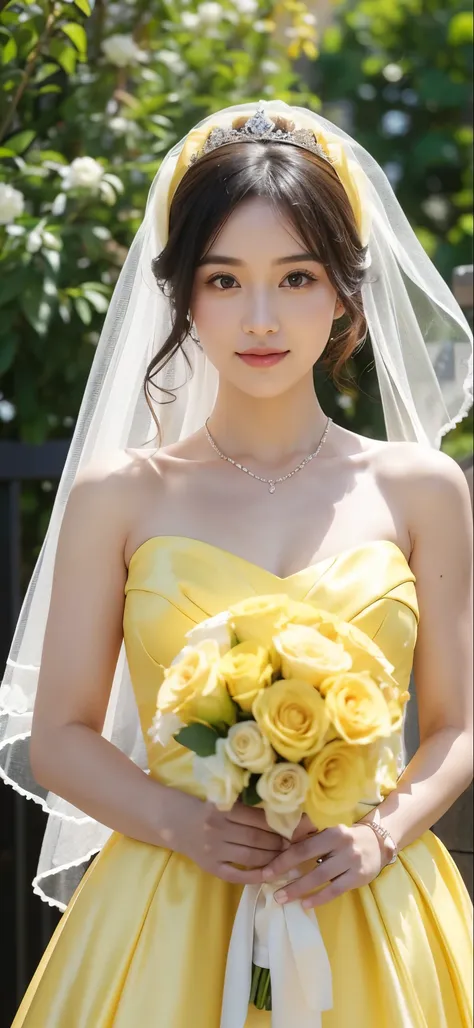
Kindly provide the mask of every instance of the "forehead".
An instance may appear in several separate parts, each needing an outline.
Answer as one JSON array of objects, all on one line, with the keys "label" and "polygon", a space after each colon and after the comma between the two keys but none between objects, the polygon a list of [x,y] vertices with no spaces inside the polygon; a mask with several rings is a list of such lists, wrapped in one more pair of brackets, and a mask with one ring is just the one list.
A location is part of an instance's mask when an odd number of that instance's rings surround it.
[{"label": "forehead", "polygon": [[230,215],[209,248],[208,254],[226,254],[247,259],[249,255],[269,253],[274,257],[284,253],[292,254],[301,248],[306,249],[303,241],[300,237],[296,228],[291,222],[285,212],[277,210],[265,197],[252,197],[241,202]]}]

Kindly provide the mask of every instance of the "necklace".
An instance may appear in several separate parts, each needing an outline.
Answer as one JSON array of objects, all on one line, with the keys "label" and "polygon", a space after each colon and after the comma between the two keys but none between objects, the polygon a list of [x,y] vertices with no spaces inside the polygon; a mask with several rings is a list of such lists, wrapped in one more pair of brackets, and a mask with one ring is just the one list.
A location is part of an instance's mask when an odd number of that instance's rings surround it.
[{"label": "necklace", "polygon": [[325,429],[316,450],[307,456],[291,471],[285,475],[273,479],[261,477],[223,453],[218,447],[214,439],[209,430],[207,420],[204,426],[208,441],[219,457],[231,464],[239,470],[247,474],[258,481],[268,485],[270,494],[275,493],[276,485],[281,483],[294,476],[297,472],[301,470],[318,455],[325,441],[328,434],[332,419],[328,417]]}]

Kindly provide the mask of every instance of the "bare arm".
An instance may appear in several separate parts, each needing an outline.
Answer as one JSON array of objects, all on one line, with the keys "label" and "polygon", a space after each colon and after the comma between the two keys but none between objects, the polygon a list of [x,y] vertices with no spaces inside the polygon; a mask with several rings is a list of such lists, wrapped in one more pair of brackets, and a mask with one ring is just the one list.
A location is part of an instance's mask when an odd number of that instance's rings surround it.
[{"label": "bare arm", "polygon": [[[465,478],[458,466],[446,456],[433,451],[412,451],[402,458],[402,463],[413,455],[414,463],[408,473],[401,468],[400,487],[406,489],[406,506],[411,516],[409,522],[414,543],[411,565],[417,579],[416,585],[420,611],[420,621],[414,665],[420,729],[420,746],[398,782],[397,787],[378,807],[382,826],[387,828],[400,849],[415,841],[447,811],[472,780],[472,516],[469,492]],[[347,891],[372,882],[388,858],[372,829],[361,830],[359,822],[351,827],[337,826],[315,834],[309,820],[304,817],[290,849],[276,858],[264,872],[264,880],[270,881],[309,860],[323,858],[321,865],[297,879],[276,895],[280,902],[288,902],[306,896],[303,907],[318,907]],[[372,811],[365,819],[372,820]]]},{"label": "bare arm", "polygon": [[163,786],[140,769],[101,735],[115,668],[123,636],[122,628],[126,569],[123,555],[136,482],[128,476],[125,464],[110,471],[89,469],[79,477],[72,491],[65,514],[59,542],[32,730],[31,757],[34,774],[44,787],[59,794],[108,827],[143,842],[160,845],[185,853],[212,873],[233,881],[245,881],[245,873],[229,867],[231,862],[258,868],[281,850],[281,838],[267,829],[262,812],[238,806],[226,816],[191,796]]},{"label": "bare arm", "polygon": [[379,807],[381,820],[401,848],[415,840],[447,811],[472,780],[473,747],[472,742],[472,568],[472,514],[469,491],[465,477],[457,465],[444,454],[426,452],[409,487],[414,541],[411,565],[417,579],[416,586],[420,609],[420,625],[415,653],[414,672],[419,716],[420,746],[401,778],[396,789]]}]

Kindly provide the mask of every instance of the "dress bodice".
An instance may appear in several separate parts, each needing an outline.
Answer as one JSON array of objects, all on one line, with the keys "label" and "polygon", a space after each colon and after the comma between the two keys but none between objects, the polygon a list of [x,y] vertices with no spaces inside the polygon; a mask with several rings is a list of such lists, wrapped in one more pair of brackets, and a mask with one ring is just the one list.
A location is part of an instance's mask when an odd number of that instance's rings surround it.
[{"label": "dress bodice", "polygon": [[162,681],[164,667],[169,666],[185,642],[185,634],[196,624],[247,597],[259,594],[286,593],[296,600],[304,600],[355,624],[375,640],[395,669],[394,676],[402,690],[408,689],[417,631],[418,608],[414,576],[403,553],[396,544],[383,540],[366,543],[314,564],[283,579],[246,560],[210,544],[180,536],[157,536],[145,541],[132,556],[125,588],[124,639],[128,663],[147,749],[150,773],[164,783],[193,793],[198,791],[192,772],[192,754],[173,741],[165,748],[151,743],[148,733],[155,711],[157,692]]}]

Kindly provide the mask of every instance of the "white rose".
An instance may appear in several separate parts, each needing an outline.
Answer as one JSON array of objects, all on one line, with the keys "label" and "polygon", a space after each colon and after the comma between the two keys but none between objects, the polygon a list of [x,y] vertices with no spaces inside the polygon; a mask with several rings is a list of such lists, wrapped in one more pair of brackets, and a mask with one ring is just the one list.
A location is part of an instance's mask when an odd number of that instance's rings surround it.
[{"label": "white rose", "polygon": [[256,783],[256,789],[262,800],[268,826],[285,837],[290,839],[301,818],[303,805],[309,785],[309,778],[307,773],[301,765],[287,762],[281,762],[276,764],[262,775]]},{"label": "white rose", "polygon": [[6,183],[0,183],[0,223],[5,225],[12,222],[23,213],[24,207],[24,197],[22,193]]},{"label": "white rose", "polygon": [[147,733],[155,743],[159,743],[163,747],[167,746],[173,737],[181,728],[185,727],[185,723],[176,715],[172,713],[164,714],[159,711],[157,711],[153,719],[152,724]]},{"label": "white rose", "polygon": [[230,810],[249,781],[250,772],[239,767],[229,759],[226,752],[225,739],[218,738],[215,754],[207,757],[194,756],[194,774],[197,781],[203,786],[207,800],[215,804],[222,811]]},{"label": "white rose", "polygon": [[235,724],[231,727],[225,740],[225,748],[228,756],[233,763],[254,773],[261,773],[270,769],[275,761],[276,755],[268,739],[263,736],[256,722],[249,720]]},{"label": "white rose", "polygon": [[255,13],[258,9],[258,0],[233,0],[236,10],[242,15],[251,15]]},{"label": "white rose", "polygon": [[197,11],[201,25],[214,26],[219,25],[223,17],[224,13],[222,6],[213,0],[206,0],[198,6]]},{"label": "white rose", "polygon": [[185,11],[181,15],[181,23],[184,29],[193,30],[198,27],[200,21],[198,13]]},{"label": "white rose", "polygon": [[159,61],[167,66],[172,71],[178,75],[182,75],[186,72],[187,68],[185,63],[176,52],[164,49],[157,52],[156,56]]},{"label": "white rose", "polygon": [[221,656],[228,652],[231,646],[231,634],[228,626],[229,618],[229,613],[224,611],[198,624],[185,635],[189,646],[194,646],[203,641],[212,640],[216,642]]},{"label": "white rose", "polygon": [[86,156],[74,159],[67,169],[63,181],[63,188],[68,189],[79,187],[87,188],[93,191],[97,190],[104,174],[104,169],[101,164],[91,157]]},{"label": "white rose", "polygon": [[116,34],[109,37],[102,42],[102,50],[109,63],[119,67],[131,66],[146,60],[146,56],[142,50],[137,45],[131,36]]}]

